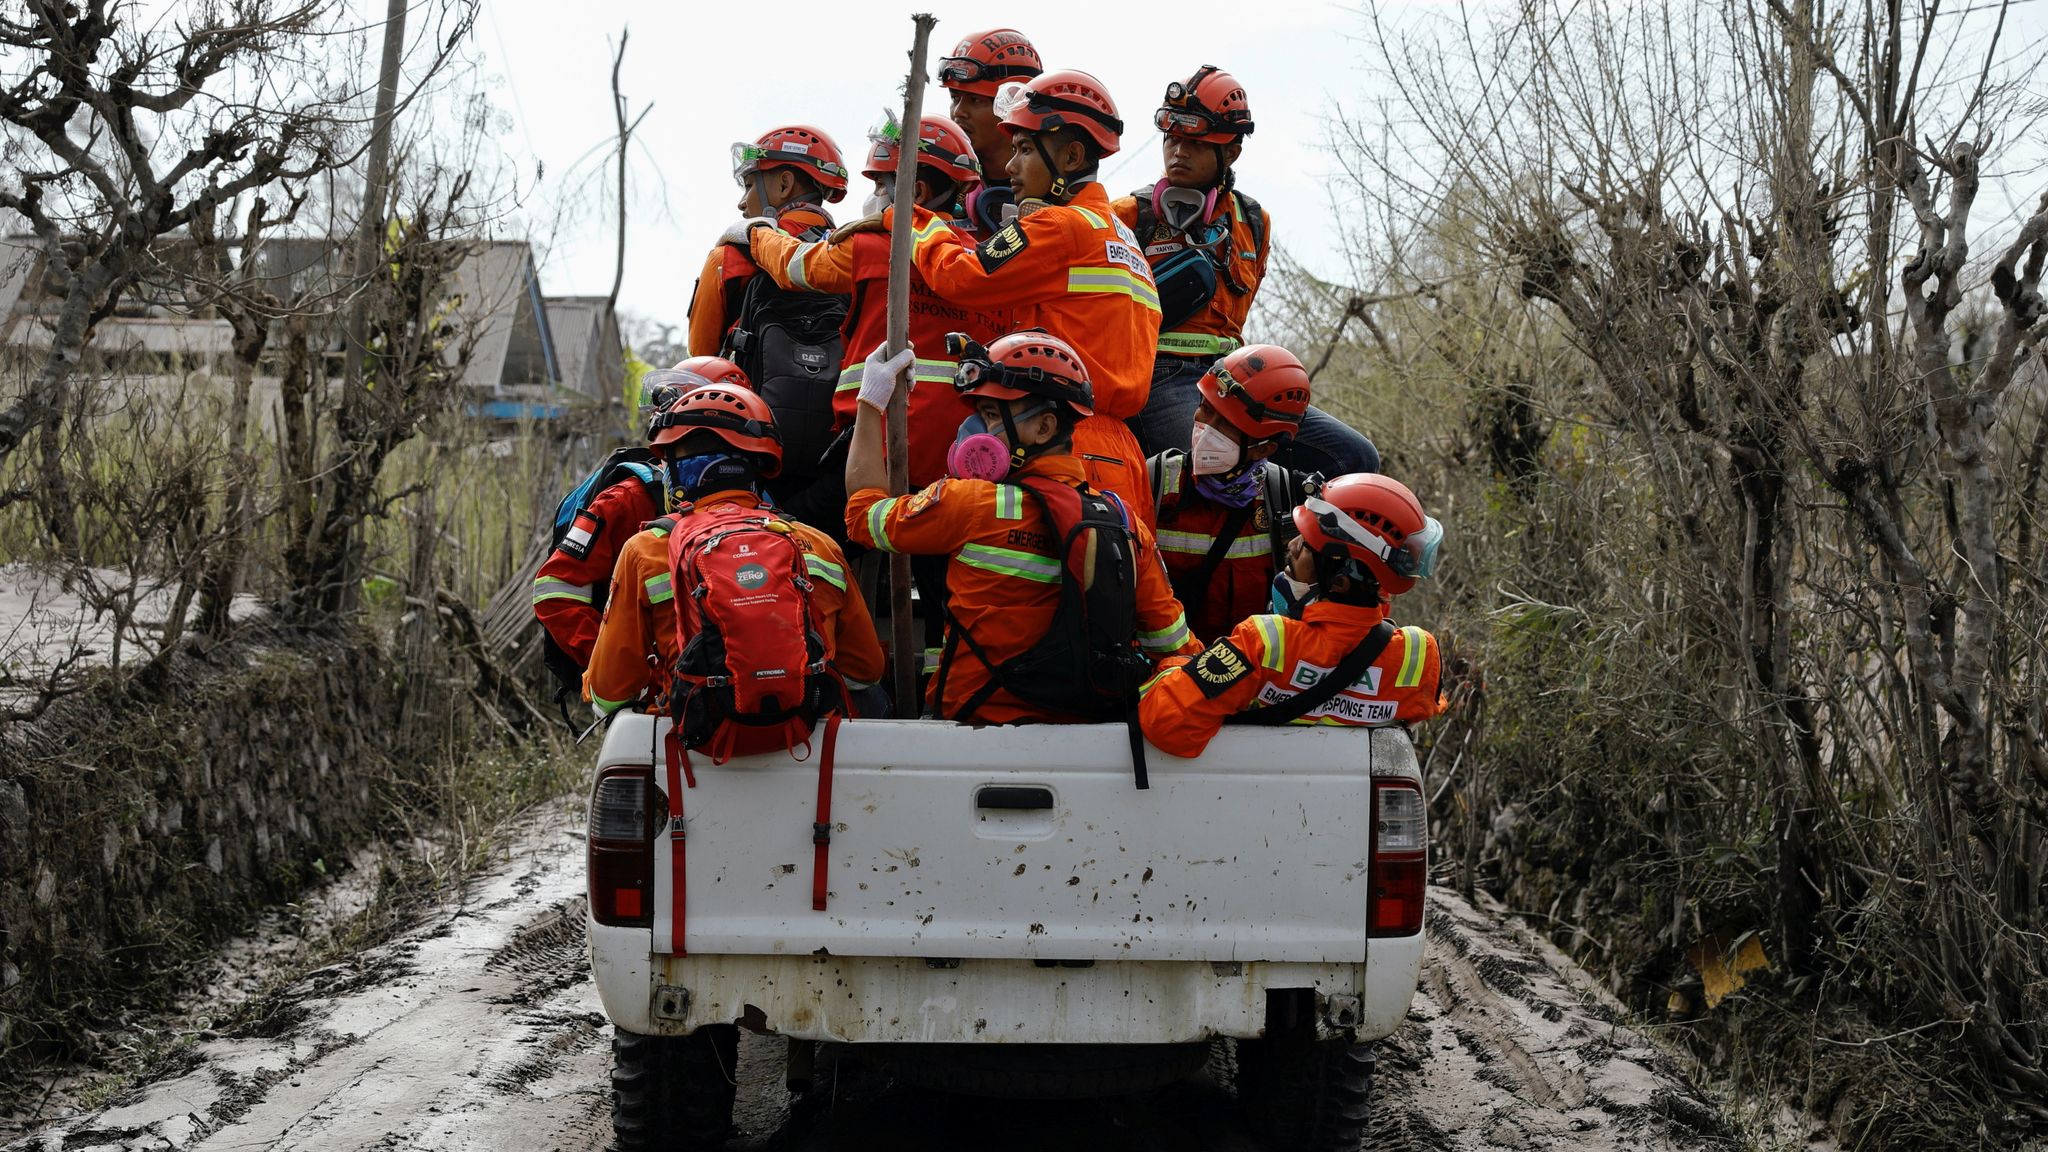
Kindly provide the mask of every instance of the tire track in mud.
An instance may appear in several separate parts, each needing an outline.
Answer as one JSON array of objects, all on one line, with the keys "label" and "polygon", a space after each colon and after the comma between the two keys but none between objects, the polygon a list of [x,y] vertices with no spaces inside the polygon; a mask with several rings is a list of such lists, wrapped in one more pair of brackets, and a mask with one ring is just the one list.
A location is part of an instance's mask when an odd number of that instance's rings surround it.
[{"label": "tire track in mud", "polygon": [[[597,1002],[585,952],[581,838],[559,812],[529,822],[501,868],[471,884],[459,901],[393,941],[321,970],[278,996],[241,1032],[195,1045],[158,1078],[97,1114],[63,1120],[10,1147],[38,1152],[110,1150],[365,1149],[381,1152],[595,1152],[610,1148],[610,1031]],[[1488,903],[1476,908],[1443,889],[1432,889],[1424,976],[1407,1023],[1379,1047],[1371,1152],[1493,1152],[1498,1149],[1584,1149],[1590,1152],[1692,1152],[1735,1147],[1718,1112],[1645,1035],[1624,1025],[1617,1004],[1543,940]],[[1229,1088],[1231,1052],[1222,1044],[1205,1077],[1139,1096],[1080,1101],[992,1102],[889,1085],[844,1093],[831,1116],[792,1115],[779,1038],[742,1035],[734,1152],[815,1152],[844,1147],[1036,1149],[1102,1146],[1182,1152],[1250,1152],[1258,1147],[1237,1115]]]}]

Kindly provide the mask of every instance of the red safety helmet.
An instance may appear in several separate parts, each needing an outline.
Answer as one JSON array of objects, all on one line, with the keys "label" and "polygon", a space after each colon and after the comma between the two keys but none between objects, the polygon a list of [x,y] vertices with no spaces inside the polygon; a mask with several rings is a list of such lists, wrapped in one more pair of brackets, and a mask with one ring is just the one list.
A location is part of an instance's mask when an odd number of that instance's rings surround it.
[{"label": "red safety helmet", "polygon": [[1217,361],[1199,381],[1200,394],[1208,404],[1240,431],[1257,441],[1293,435],[1310,403],[1310,378],[1298,359],[1284,348],[1266,343],[1242,347]]},{"label": "red safety helmet", "polygon": [[947,334],[947,352],[958,360],[954,383],[961,396],[1011,400],[1033,397],[1063,403],[1081,417],[1093,415],[1092,388],[1084,362],[1069,344],[1037,327],[1005,335],[986,348],[962,333]]},{"label": "red safety helmet", "polygon": [[709,383],[735,387],[751,391],[753,386],[745,372],[735,363],[722,356],[690,356],[676,363],[669,371],[692,373]]},{"label": "red safety helmet", "polygon": [[[964,130],[950,118],[939,115],[921,116],[918,137],[919,167],[932,169],[962,186],[981,181],[981,165]],[[884,122],[868,134],[871,146],[862,175],[874,179],[896,172],[898,155],[901,149],[901,126],[892,114],[885,114]]]},{"label": "red safety helmet", "polygon": [[724,385],[707,384],[687,390],[654,419],[650,444],[656,448],[675,443],[697,430],[708,430],[736,450],[754,454],[766,462],[758,469],[763,478],[779,475],[783,454],[781,438],[775,426],[773,414],[766,401],[753,391]]},{"label": "red safety helmet", "polygon": [[828,201],[837,202],[847,194],[848,172],[837,144],[822,130],[804,125],[792,125],[771,129],[752,144],[734,143],[731,153],[734,179],[744,188],[750,175],[776,167],[793,167],[803,172],[822,188]]},{"label": "red safety helmet", "polygon": [[1030,79],[1043,71],[1042,59],[1032,43],[1019,30],[999,28],[970,35],[959,42],[952,54],[939,59],[938,80],[941,86],[992,98],[1005,81]]},{"label": "red safety helmet", "polygon": [[1104,85],[1092,75],[1075,69],[1044,73],[1024,83],[1012,82],[1004,84],[994,100],[994,111],[1006,131],[1035,133],[1065,127],[1078,128],[1096,143],[1102,157],[1117,153],[1124,124]]},{"label": "red safety helmet", "polygon": [[1377,579],[1384,595],[1404,593],[1433,572],[1435,557],[1443,535],[1442,524],[1425,514],[1418,500],[1404,484],[1384,476],[1360,473],[1340,476],[1328,482],[1293,510],[1293,520],[1305,544],[1321,555],[1359,560]]},{"label": "red safety helmet", "polygon": [[1233,76],[1210,65],[1204,65],[1187,80],[1170,83],[1167,87],[1164,102],[1155,114],[1155,125],[1161,132],[1220,145],[1232,143],[1255,131],[1244,87]]}]

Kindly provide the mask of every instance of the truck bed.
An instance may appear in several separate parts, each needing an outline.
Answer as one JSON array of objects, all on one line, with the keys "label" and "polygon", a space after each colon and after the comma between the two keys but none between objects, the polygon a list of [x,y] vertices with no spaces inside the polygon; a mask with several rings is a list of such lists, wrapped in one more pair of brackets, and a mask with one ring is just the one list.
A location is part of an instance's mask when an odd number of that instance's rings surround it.
[{"label": "truck bed", "polygon": [[[687,835],[686,950],[691,955],[805,955],[1062,960],[1360,963],[1366,959],[1366,868],[1374,733],[1344,728],[1226,729],[1197,761],[1150,752],[1151,789],[1134,789],[1126,731],[1119,725],[969,728],[938,721],[866,720],[842,725],[836,755],[827,911],[811,907],[817,751],[801,762],[787,755],[740,758],[718,767],[696,757],[696,787],[684,790]],[[667,721],[637,715],[620,718],[606,736],[602,764],[650,763]],[[671,869],[657,864],[651,949],[668,952]],[[1402,771],[1413,770],[1404,733],[1386,731],[1376,739],[1399,741]],[[659,833],[656,861],[670,859],[666,829]]]}]

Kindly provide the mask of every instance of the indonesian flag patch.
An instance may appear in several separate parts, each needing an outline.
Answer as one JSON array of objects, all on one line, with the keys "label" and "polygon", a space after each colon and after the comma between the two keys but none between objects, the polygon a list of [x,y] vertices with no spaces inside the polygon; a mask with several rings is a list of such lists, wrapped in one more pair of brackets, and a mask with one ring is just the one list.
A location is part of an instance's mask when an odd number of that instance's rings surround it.
[{"label": "indonesian flag patch", "polygon": [[586,509],[578,512],[558,547],[558,551],[578,561],[588,558],[595,537],[602,531],[603,519],[591,511]]}]

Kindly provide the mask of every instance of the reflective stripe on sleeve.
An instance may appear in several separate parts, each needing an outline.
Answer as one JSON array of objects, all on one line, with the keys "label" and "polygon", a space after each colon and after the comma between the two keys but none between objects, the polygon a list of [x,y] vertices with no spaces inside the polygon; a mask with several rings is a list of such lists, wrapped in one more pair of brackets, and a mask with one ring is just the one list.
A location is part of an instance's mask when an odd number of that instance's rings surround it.
[{"label": "reflective stripe on sleeve", "polygon": [[1262,640],[1261,666],[1276,672],[1284,671],[1286,665],[1285,656],[1285,636],[1282,617],[1270,614],[1264,614],[1251,617]]},{"label": "reflective stripe on sleeve", "polygon": [[1155,632],[1139,632],[1140,646],[1147,651],[1160,652],[1174,652],[1185,644],[1189,638],[1190,634],[1184,613],[1178,616],[1165,628]]},{"label": "reflective stripe on sleeve", "polygon": [[1076,205],[1072,208],[1087,220],[1093,228],[1100,230],[1110,227],[1105,220],[1091,210]]},{"label": "reflective stripe on sleeve", "polygon": [[667,602],[673,598],[673,591],[670,572],[663,572],[658,575],[647,578],[644,582],[645,591],[650,604],[658,605]]},{"label": "reflective stripe on sleeve", "polygon": [[1405,647],[1404,657],[1395,681],[1395,688],[1409,688],[1419,686],[1426,661],[1426,635],[1420,627],[1408,626],[1401,629]]},{"label": "reflective stripe on sleeve", "polygon": [[920,248],[940,235],[952,231],[946,221],[934,215],[922,227],[913,227],[913,248]]},{"label": "reflective stripe on sleeve", "polygon": [[542,576],[535,579],[532,592],[532,603],[536,605],[548,600],[560,599],[586,603],[593,603],[593,585],[572,585],[557,577]]},{"label": "reflective stripe on sleeve", "polygon": [[805,260],[817,246],[817,241],[799,243],[787,265],[786,275],[792,287],[799,290],[807,290],[811,287],[804,269]]},{"label": "reflective stripe on sleeve", "polygon": [[882,551],[895,551],[886,533],[886,521],[900,498],[890,497],[879,501],[870,507],[867,516],[867,526],[870,532],[874,547]]},{"label": "reflective stripe on sleeve", "polygon": [[591,698],[591,703],[594,708],[604,715],[608,715],[626,706],[631,701],[612,701],[604,699],[593,694]]},{"label": "reflective stripe on sleeve", "polygon": [[844,569],[839,565],[814,555],[805,555],[806,569],[810,575],[825,580],[844,592],[847,586]]},{"label": "reflective stripe on sleeve", "polygon": [[1061,566],[1054,560],[1033,553],[981,544],[966,544],[954,557],[964,564],[984,570],[1043,583],[1058,584],[1061,578]]},{"label": "reflective stripe on sleeve", "polygon": [[1023,511],[1021,490],[1011,485],[998,485],[996,493],[996,514],[998,519],[1007,520],[1018,520],[1022,518]]},{"label": "reflective stripe on sleeve", "polygon": [[1074,294],[1091,293],[1123,294],[1129,296],[1154,311],[1161,310],[1156,289],[1128,269],[1120,267],[1078,268],[1069,269],[1067,291]]}]

